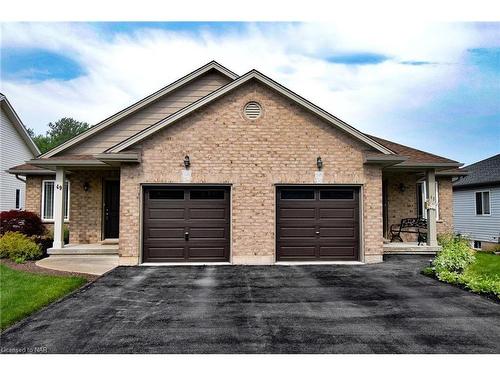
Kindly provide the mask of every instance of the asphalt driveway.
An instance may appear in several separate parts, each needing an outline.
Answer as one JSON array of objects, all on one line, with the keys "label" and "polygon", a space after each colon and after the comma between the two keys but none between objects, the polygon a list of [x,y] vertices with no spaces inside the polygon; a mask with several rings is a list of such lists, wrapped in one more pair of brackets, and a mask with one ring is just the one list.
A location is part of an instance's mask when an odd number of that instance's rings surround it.
[{"label": "asphalt driveway", "polygon": [[340,265],[292,266],[119,267],[82,290],[32,316],[0,336],[2,352],[38,350],[50,353],[500,353],[500,304],[421,275],[419,271],[428,261],[428,256],[394,256],[381,264],[357,266]]}]

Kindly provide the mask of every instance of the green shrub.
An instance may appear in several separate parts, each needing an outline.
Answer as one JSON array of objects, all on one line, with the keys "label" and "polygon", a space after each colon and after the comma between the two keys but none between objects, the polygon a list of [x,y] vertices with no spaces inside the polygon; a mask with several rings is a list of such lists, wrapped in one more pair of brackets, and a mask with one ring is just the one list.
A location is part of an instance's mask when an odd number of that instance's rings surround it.
[{"label": "green shrub", "polygon": [[23,263],[27,260],[34,260],[39,258],[43,255],[39,245],[22,233],[16,232],[6,232],[0,239],[0,256],[3,258],[9,257],[8,258],[18,263]]},{"label": "green shrub", "polygon": [[492,293],[496,295],[496,296],[500,298],[500,280],[495,278],[487,277],[481,277],[465,274],[463,277],[464,284],[472,291],[478,293]]},{"label": "green shrub", "polygon": [[422,274],[426,275],[427,276],[431,276],[431,277],[435,276],[435,271],[433,267],[426,267],[422,270]]},{"label": "green shrub", "polygon": [[[440,236],[440,245],[442,246],[442,250],[438,254],[434,260],[433,265],[438,276],[444,271],[460,274],[471,264],[475,261],[474,250],[471,249],[468,239],[460,236],[447,235],[447,236]],[[448,274],[443,277],[450,277]]]}]

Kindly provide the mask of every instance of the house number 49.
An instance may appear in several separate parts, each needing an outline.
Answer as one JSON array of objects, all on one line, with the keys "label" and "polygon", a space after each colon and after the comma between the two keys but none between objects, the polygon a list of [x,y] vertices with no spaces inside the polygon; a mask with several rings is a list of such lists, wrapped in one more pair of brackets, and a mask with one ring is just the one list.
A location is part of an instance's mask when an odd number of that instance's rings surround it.
[{"label": "house number 49", "polygon": [[56,189],[61,190],[62,190],[62,186],[60,184],[56,184]]}]

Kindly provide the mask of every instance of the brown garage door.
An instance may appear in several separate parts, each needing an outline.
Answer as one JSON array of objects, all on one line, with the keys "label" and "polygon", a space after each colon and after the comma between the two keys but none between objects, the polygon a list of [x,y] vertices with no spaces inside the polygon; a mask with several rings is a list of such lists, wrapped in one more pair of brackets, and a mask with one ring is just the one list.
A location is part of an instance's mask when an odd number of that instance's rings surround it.
[{"label": "brown garage door", "polygon": [[277,191],[277,261],[337,260],[357,260],[359,252],[359,189],[354,187],[280,187]]},{"label": "brown garage door", "polygon": [[186,262],[229,261],[229,232],[230,224],[229,201],[230,192],[228,187],[147,187],[144,191],[143,262]]}]

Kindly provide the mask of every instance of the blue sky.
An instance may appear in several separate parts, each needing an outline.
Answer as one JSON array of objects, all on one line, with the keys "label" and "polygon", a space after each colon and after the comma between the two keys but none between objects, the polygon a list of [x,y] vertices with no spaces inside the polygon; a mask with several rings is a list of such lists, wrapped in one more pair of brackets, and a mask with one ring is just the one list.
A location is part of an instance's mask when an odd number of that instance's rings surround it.
[{"label": "blue sky", "polygon": [[1,91],[7,95],[26,124],[37,132],[44,132],[48,122],[67,116],[92,123],[96,123],[128,105],[213,59],[239,74],[255,68],[363,131],[467,163],[473,162],[500,152],[500,23],[386,24],[378,24],[254,23],[215,22],[128,23],[3,23],[0,47]]}]

